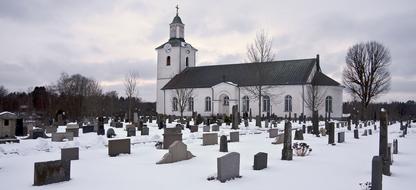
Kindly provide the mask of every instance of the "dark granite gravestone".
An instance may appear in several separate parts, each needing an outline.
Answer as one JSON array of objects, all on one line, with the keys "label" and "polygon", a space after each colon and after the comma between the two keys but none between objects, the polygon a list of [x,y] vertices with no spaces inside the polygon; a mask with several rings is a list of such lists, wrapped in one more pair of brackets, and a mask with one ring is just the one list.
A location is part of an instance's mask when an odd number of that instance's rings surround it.
[{"label": "dark granite gravestone", "polygon": [[220,182],[224,183],[228,180],[240,177],[240,154],[236,152],[232,152],[230,153],[225,155],[221,157],[217,158],[217,178]]},{"label": "dark granite gravestone", "polygon": [[363,136],[368,136],[367,130],[365,129],[362,135]]},{"label": "dark granite gravestone", "polygon": [[39,162],[35,162],[34,167],[34,186],[40,186],[65,181],[69,181],[70,179],[70,175],[71,161],[67,160],[55,160],[57,161]]},{"label": "dark granite gravestone", "polygon": [[29,139],[46,138],[50,138],[45,134],[45,130],[41,128],[38,128],[31,130],[30,135],[28,138]]},{"label": "dark granite gravestone", "polygon": [[359,139],[359,133],[358,129],[355,129],[354,132],[354,137],[355,139]]},{"label": "dark granite gravestone", "polygon": [[210,132],[210,126],[209,125],[205,125],[204,127],[203,125],[203,132]]},{"label": "dark granite gravestone", "polygon": [[372,169],[371,186],[371,190],[382,190],[382,165],[383,165],[381,157],[377,156],[374,156],[372,160]]},{"label": "dark granite gravestone", "polygon": [[372,130],[370,129],[368,129],[368,134],[371,135],[372,135]]},{"label": "dark granite gravestone", "polygon": [[239,106],[236,105],[232,106],[232,129],[238,129],[239,122],[238,113],[238,107]]},{"label": "dark granite gravestone", "polygon": [[141,130],[141,136],[145,136],[149,135],[149,127],[148,129],[147,125],[143,125],[142,129]]},{"label": "dark granite gravestone", "polygon": [[393,158],[392,155],[393,157],[392,152],[392,144],[390,143],[388,143],[388,148],[387,152],[389,164],[392,165],[393,163]]},{"label": "dark granite gravestone", "polygon": [[73,132],[63,132],[61,133],[52,133],[52,137],[51,141],[54,142],[63,142],[64,138],[65,139],[68,141],[73,141]]},{"label": "dark granite gravestone", "polygon": [[295,133],[294,140],[304,140],[303,134],[302,130],[296,130]]},{"label": "dark granite gravestone", "polygon": [[112,137],[116,136],[114,129],[111,128],[107,129],[107,130],[106,134],[107,138],[114,138]]},{"label": "dark granite gravestone", "polygon": [[256,120],[255,123],[257,127],[261,127],[261,117],[260,116],[256,116],[255,119]]},{"label": "dark granite gravestone", "polygon": [[351,130],[351,119],[352,118],[348,117],[347,122],[347,130]]},{"label": "dark granite gravestone", "polygon": [[380,123],[379,150],[379,156],[380,156],[382,160],[383,166],[382,170],[384,175],[390,176],[391,175],[390,168],[390,164],[388,158],[389,156],[387,151],[388,151],[388,128],[387,121],[388,123],[387,113],[383,108],[380,113]]},{"label": "dark granite gravestone", "polygon": [[206,145],[213,145],[218,144],[218,134],[216,133],[204,133],[203,136],[203,143],[204,147]]},{"label": "dark granite gravestone", "polygon": [[73,136],[75,137],[79,137],[79,125],[77,124],[67,124],[66,131],[67,132],[73,132]]},{"label": "dark granite gravestone", "polygon": [[269,138],[275,138],[278,134],[278,129],[276,128],[270,128],[272,129],[268,129],[269,134]]},{"label": "dark granite gravestone", "polygon": [[284,143],[282,151],[282,160],[292,160],[293,155],[292,142],[292,135],[291,124],[288,120],[286,123],[285,121],[284,138]]},{"label": "dark granite gravestone", "polygon": [[170,145],[176,141],[182,141],[182,134],[181,129],[180,127],[177,127],[173,128],[166,128],[164,129],[163,140],[163,149],[168,149]]},{"label": "dark granite gravestone", "polygon": [[103,117],[99,117],[98,120],[98,121],[97,135],[105,135],[104,123],[104,119]]},{"label": "dark granite gravestone", "polygon": [[118,128],[123,128],[123,123],[119,122],[115,122],[115,126],[113,127]]},{"label": "dark granite gravestone", "polygon": [[248,127],[249,124],[248,119],[244,119],[244,126],[247,127]]},{"label": "dark granite gravestone", "polygon": [[85,125],[87,126],[83,126],[82,129],[82,133],[89,133],[94,132],[94,125]]},{"label": "dark granite gravestone", "polygon": [[194,157],[195,157],[191,152],[187,150],[187,145],[185,144],[181,141],[175,141],[175,142],[171,144],[169,148],[169,152],[164,155],[161,160],[156,163],[156,164],[160,164],[171,163],[180,161],[184,160],[188,160]]},{"label": "dark granite gravestone", "polygon": [[190,125],[190,131],[191,133],[198,132],[198,126],[196,125]]},{"label": "dark granite gravestone", "polygon": [[393,154],[398,154],[398,141],[399,140],[395,139],[393,141]]},{"label": "dark granite gravestone", "polygon": [[230,142],[239,142],[239,132],[237,131],[231,131],[230,134]]},{"label": "dark granite gravestone", "polygon": [[131,151],[130,140],[131,139],[128,138],[124,139],[119,139],[109,140],[108,143],[108,152],[109,156],[114,157],[114,156],[118,156],[120,154],[130,154]]},{"label": "dark granite gravestone", "polygon": [[338,132],[338,143],[344,143],[345,141],[345,132]]},{"label": "dark granite gravestone", "polygon": [[302,133],[306,133],[306,126],[304,125],[302,125]]},{"label": "dark granite gravestone", "polygon": [[215,124],[213,125],[212,126],[212,131],[219,131],[219,125]]},{"label": "dark granite gravestone", "polygon": [[263,170],[261,169],[267,168],[267,160],[268,154],[263,152],[258,152],[260,153],[255,154],[254,158],[254,162],[253,169],[256,170]]},{"label": "dark granite gravestone", "polygon": [[327,130],[328,136],[328,144],[334,144],[335,142],[335,129],[334,122],[330,122],[328,125],[328,132]]},{"label": "dark granite gravestone", "polygon": [[132,127],[128,127],[126,128],[127,132],[127,137],[136,136],[136,129],[133,125]]},{"label": "dark granite gravestone", "polygon": [[312,126],[307,126],[307,134],[311,134],[312,132]]},{"label": "dark granite gravestone", "polygon": [[61,151],[61,160],[79,160],[79,149],[78,147],[74,147],[72,148],[62,148]]},{"label": "dark granite gravestone", "polygon": [[220,152],[228,152],[228,146],[227,137],[224,135],[223,134],[220,138]]}]

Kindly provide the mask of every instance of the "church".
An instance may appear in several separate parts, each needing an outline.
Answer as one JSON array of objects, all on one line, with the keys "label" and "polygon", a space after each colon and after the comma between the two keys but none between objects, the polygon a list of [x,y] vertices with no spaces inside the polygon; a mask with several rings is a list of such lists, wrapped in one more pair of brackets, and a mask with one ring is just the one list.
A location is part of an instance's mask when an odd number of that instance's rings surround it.
[{"label": "church", "polygon": [[238,105],[238,109],[241,114],[252,112],[253,117],[259,114],[259,107],[261,115],[273,114],[281,117],[305,114],[308,118],[312,116],[310,97],[317,103],[313,104],[319,115],[325,115],[330,113],[332,118],[342,118],[343,86],[323,73],[320,67],[319,54],[315,57],[306,59],[285,60],[259,63],[224,64],[205,66],[196,66],[196,54],[198,50],[185,40],[185,26],[177,12],[170,26],[170,37],[168,41],[156,48],[157,54],[157,93],[156,110],[158,114],[191,116],[193,112],[206,116],[221,114],[230,114],[234,105]]}]

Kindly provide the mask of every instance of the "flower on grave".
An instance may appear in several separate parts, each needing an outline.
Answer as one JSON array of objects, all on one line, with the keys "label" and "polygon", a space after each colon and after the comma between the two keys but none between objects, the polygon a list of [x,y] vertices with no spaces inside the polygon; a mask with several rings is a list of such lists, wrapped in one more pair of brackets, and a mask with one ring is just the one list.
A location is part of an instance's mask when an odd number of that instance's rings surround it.
[{"label": "flower on grave", "polygon": [[371,182],[362,182],[364,183],[359,183],[361,190],[371,190]]},{"label": "flower on grave", "polygon": [[304,156],[309,155],[312,150],[308,144],[306,143],[302,143],[304,142],[299,143],[295,142],[297,143],[294,143],[292,147],[294,150],[296,155],[299,156]]}]

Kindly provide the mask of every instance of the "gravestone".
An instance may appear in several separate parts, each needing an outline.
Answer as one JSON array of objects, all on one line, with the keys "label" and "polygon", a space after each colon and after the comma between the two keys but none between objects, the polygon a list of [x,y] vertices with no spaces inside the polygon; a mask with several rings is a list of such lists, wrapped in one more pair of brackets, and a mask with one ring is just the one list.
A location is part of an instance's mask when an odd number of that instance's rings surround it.
[{"label": "gravestone", "polygon": [[267,118],[265,121],[265,128],[268,128],[269,124],[269,120]]},{"label": "gravestone", "polygon": [[191,133],[198,132],[198,126],[196,125],[190,125],[190,131]]},{"label": "gravestone", "polygon": [[313,111],[312,122],[313,130],[313,134],[316,134],[314,135],[319,136],[319,122],[318,111]]},{"label": "gravestone", "polygon": [[180,127],[177,127],[173,128],[166,128],[164,129],[163,140],[163,149],[168,149],[170,145],[176,141],[182,141],[182,134],[181,129]]},{"label": "gravestone", "polygon": [[311,134],[312,132],[312,126],[307,126],[307,134]]},{"label": "gravestone", "polygon": [[204,127],[203,125],[203,132],[210,132],[210,126],[209,125],[205,125]]},{"label": "gravestone", "polygon": [[64,138],[65,139],[69,141],[73,141],[73,132],[63,132],[61,133],[52,133],[52,142],[63,142]]},{"label": "gravestone", "polygon": [[304,140],[303,134],[302,130],[296,130],[295,133],[294,140]]},{"label": "gravestone", "polygon": [[354,137],[355,139],[359,139],[359,133],[358,129],[354,129]]},{"label": "gravestone", "polygon": [[249,124],[248,119],[244,119],[244,126],[247,127],[248,127]]},{"label": "gravestone", "polygon": [[239,122],[238,111],[238,107],[239,106],[236,105],[232,106],[232,129],[238,129]]},{"label": "gravestone", "polygon": [[203,136],[203,143],[204,147],[206,145],[213,145],[218,144],[218,134],[216,133],[204,133]]},{"label": "gravestone", "polygon": [[[103,117],[99,117],[98,120],[97,135],[105,135],[104,123],[104,119]],[[113,123],[112,121],[111,123]]]},{"label": "gravestone", "polygon": [[338,143],[344,143],[345,141],[345,132],[338,132]]},{"label": "gravestone", "polygon": [[69,181],[70,179],[70,175],[71,161],[65,160],[54,160],[56,161],[39,162],[35,162],[34,167],[34,186],[40,186],[65,181]]},{"label": "gravestone", "polygon": [[28,139],[46,138],[50,138],[47,136],[46,137],[45,130],[41,128],[36,128],[30,131],[30,137],[29,135]]},{"label": "gravestone", "polygon": [[106,132],[107,138],[114,138],[112,137],[116,136],[114,129],[110,128],[108,129],[107,130],[107,134]]},{"label": "gravestone", "polygon": [[212,131],[219,131],[219,126],[215,124],[213,125],[212,126]]},{"label": "gravestone", "polygon": [[291,124],[288,120],[285,124],[284,135],[284,143],[282,151],[282,160],[292,160],[293,155],[292,144],[292,129]]},{"label": "gravestone", "polygon": [[335,129],[334,122],[330,122],[328,126],[328,132],[327,130],[328,136],[328,144],[334,144],[335,142]]},{"label": "gravestone", "polygon": [[87,126],[83,126],[82,129],[82,133],[89,133],[94,132],[94,125],[85,125]]},{"label": "gravestone", "polygon": [[141,136],[145,136],[149,135],[149,127],[148,129],[147,125],[143,125],[142,129],[141,130]]},{"label": "gravestone", "polygon": [[319,131],[321,136],[326,136],[327,132],[328,131],[324,128],[320,128]]},{"label": "gravestone", "polygon": [[129,127],[126,128],[127,132],[127,137],[136,136],[136,128],[133,126]]},{"label": "gravestone", "polygon": [[195,157],[191,152],[187,150],[187,145],[185,144],[181,141],[175,141],[175,142],[171,144],[169,148],[169,152],[164,155],[161,160],[156,163],[156,164],[160,164],[171,163],[180,161],[184,160],[188,160],[194,157]]},{"label": "gravestone", "polygon": [[267,160],[268,154],[263,152],[258,152],[260,153],[255,154],[254,158],[254,162],[253,169],[256,170],[263,170],[261,169],[267,168]]},{"label": "gravestone", "polygon": [[118,156],[120,154],[130,154],[131,150],[130,143],[130,139],[128,138],[124,139],[119,139],[109,140],[108,143],[108,152],[109,156],[114,157],[114,156]]},{"label": "gravestone", "polygon": [[62,148],[61,151],[61,160],[79,160],[79,149],[78,147],[74,147],[72,148]]},{"label": "gravestone", "polygon": [[269,138],[275,138],[278,134],[278,129],[276,128],[270,128],[272,129],[268,129],[269,134]]},{"label": "gravestone", "polygon": [[237,131],[231,131],[230,134],[230,142],[239,142],[239,132]]},{"label": "gravestone", "polygon": [[379,150],[379,156],[381,157],[382,161],[383,168],[382,170],[384,175],[390,176],[391,175],[390,170],[390,164],[388,158],[389,156],[387,151],[388,151],[388,128],[387,121],[388,123],[387,113],[383,108],[380,113],[380,123]]},{"label": "gravestone", "polygon": [[304,125],[302,125],[302,133],[306,133],[306,126]]},{"label": "gravestone", "polygon": [[390,143],[388,143],[387,153],[388,157],[388,162],[391,166],[393,162],[392,153],[392,144]]},{"label": "gravestone", "polygon": [[284,134],[281,134],[277,135],[274,142],[271,143],[273,144],[280,144],[284,143]]},{"label": "gravestone", "polygon": [[220,152],[228,152],[228,146],[227,137],[224,135],[223,134],[220,138]]},{"label": "gravestone", "polygon": [[370,129],[368,129],[368,134],[371,135],[372,135],[372,130]]},{"label": "gravestone", "polygon": [[363,134],[361,135],[363,136],[367,136],[368,134],[366,129],[365,129]]},{"label": "gravestone", "polygon": [[67,132],[73,132],[73,136],[75,137],[79,137],[79,125],[77,124],[67,124],[66,131]]},{"label": "gravestone", "polygon": [[371,186],[371,190],[382,190],[382,165],[383,165],[381,157],[377,156],[374,156],[372,160],[372,169]]},{"label": "gravestone", "polygon": [[51,126],[47,126],[45,129],[45,132],[48,133],[56,133],[57,131],[57,127],[53,125],[49,125]]},{"label": "gravestone", "polygon": [[115,122],[115,126],[113,127],[118,128],[123,128],[123,123],[119,122]]},{"label": "gravestone", "polygon": [[398,141],[399,140],[395,139],[393,141],[393,154],[398,154]]},{"label": "gravestone", "polygon": [[221,157],[217,158],[217,179],[221,182],[223,183],[228,180],[240,177],[240,154],[236,152],[232,152],[230,153],[225,155]]}]

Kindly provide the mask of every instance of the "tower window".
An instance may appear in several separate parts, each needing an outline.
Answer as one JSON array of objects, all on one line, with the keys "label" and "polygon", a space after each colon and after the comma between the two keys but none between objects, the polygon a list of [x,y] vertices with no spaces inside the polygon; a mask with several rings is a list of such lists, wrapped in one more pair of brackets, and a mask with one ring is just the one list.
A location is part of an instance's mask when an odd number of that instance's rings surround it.
[{"label": "tower window", "polygon": [[169,66],[170,66],[171,62],[171,60],[170,56],[167,56],[166,61],[166,65]]},{"label": "tower window", "polygon": [[285,98],[285,104],[284,111],[287,112],[292,112],[292,97],[289,95],[288,94]]},{"label": "tower window", "polygon": [[186,67],[190,66],[189,65],[189,59],[190,58],[186,57]]}]

